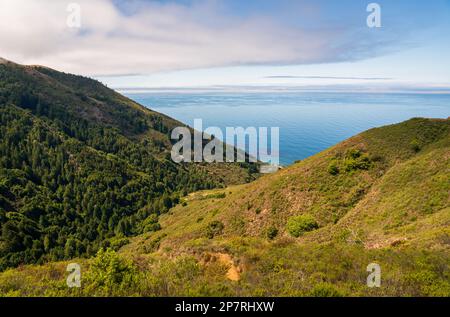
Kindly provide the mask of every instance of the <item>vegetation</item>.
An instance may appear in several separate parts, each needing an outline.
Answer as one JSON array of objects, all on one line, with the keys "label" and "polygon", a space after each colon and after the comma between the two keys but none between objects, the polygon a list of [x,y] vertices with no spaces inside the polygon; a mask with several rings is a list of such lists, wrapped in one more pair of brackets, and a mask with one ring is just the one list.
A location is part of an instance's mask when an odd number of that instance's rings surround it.
[{"label": "vegetation", "polygon": [[273,240],[278,234],[278,229],[276,227],[272,226],[270,226],[267,230],[267,237],[269,240]]},{"label": "vegetation", "polygon": [[91,261],[89,269],[83,281],[87,284],[85,288],[87,293],[92,293],[94,292],[102,296],[112,296],[118,293],[124,293],[130,288],[137,287],[135,286],[139,281],[139,276],[137,269],[131,261],[120,257],[111,249],[100,249],[95,258]]},{"label": "vegetation", "polygon": [[412,140],[410,144],[413,151],[417,153],[418,152],[419,152],[421,148],[418,140],[417,139],[413,139],[415,140]]},{"label": "vegetation", "polygon": [[[260,241],[248,238],[238,238],[227,241],[228,252],[232,253],[234,258],[239,260],[244,270],[238,281],[231,281],[225,276],[229,267],[220,261],[184,254],[173,257],[157,254],[132,256],[111,251],[100,251],[97,256],[89,260],[77,261],[81,266],[81,288],[68,288],[66,284],[68,262],[49,263],[41,266],[31,265],[19,269],[10,269],[0,274],[0,294],[4,296],[234,296],[318,296],[322,297],[355,296],[450,296],[450,278],[447,259],[439,252],[430,250],[394,249],[366,249],[362,246],[334,243],[329,245],[288,243],[281,244]],[[374,261],[379,262],[382,267],[381,288],[367,288],[366,283],[367,274],[366,265]]]},{"label": "vegetation", "polygon": [[335,175],[339,174],[339,170],[340,171],[338,166],[335,160],[333,160],[328,166],[328,171],[331,175]]},{"label": "vegetation", "polygon": [[211,239],[218,235],[222,234],[224,227],[223,223],[219,221],[216,220],[209,223],[206,229],[206,236],[210,239]]},{"label": "vegetation", "polygon": [[207,166],[176,164],[167,158],[171,145],[169,137],[172,128],[181,124],[171,119],[140,106],[91,79],[57,72],[46,68],[20,66],[12,63],[0,64],[0,270],[24,264],[93,256],[99,249],[110,246],[116,248],[126,240],[122,238],[160,230],[158,218],[179,202],[179,198],[189,192],[224,186],[229,183],[226,174],[227,169],[234,172],[233,181],[244,182],[252,178],[247,165],[226,166],[209,171]]},{"label": "vegetation", "polygon": [[[265,176],[250,184],[228,187],[226,197],[216,199],[223,190],[206,190],[183,197],[184,207],[180,202],[158,218],[159,228],[152,228],[157,217],[150,215],[138,223],[146,232],[136,237],[113,236],[111,249],[99,251],[93,259],[71,259],[82,266],[82,288],[69,288],[65,285],[67,261],[24,266],[19,269],[8,269],[0,274],[0,295],[8,296],[279,296],[450,296],[449,245],[450,239],[448,193],[450,189],[448,172],[450,137],[449,120],[414,119],[401,124],[368,131],[326,151],[274,174]],[[357,159],[364,155],[370,158],[370,168],[330,175],[328,166],[333,159],[339,164],[352,157]],[[380,289],[366,287],[367,265],[374,262],[382,266],[382,280]],[[417,153],[410,146],[412,138],[420,138],[423,133],[431,138],[421,138],[422,148]],[[76,242],[67,242],[67,256],[76,256]],[[290,231],[296,235],[312,228],[316,229],[295,239],[291,238]],[[361,149],[361,155],[347,155],[352,149]],[[231,268],[234,273],[233,279],[229,278]]]},{"label": "vegetation", "polygon": [[344,169],[348,172],[354,171],[357,170],[368,170],[371,166],[371,162],[368,156],[367,155],[362,153],[361,150],[355,149],[351,149],[346,153],[344,161]]},{"label": "vegetation", "polygon": [[286,228],[290,235],[297,238],[303,234],[303,233],[317,229],[319,226],[315,220],[311,215],[298,215],[300,216],[291,217],[287,222]]}]

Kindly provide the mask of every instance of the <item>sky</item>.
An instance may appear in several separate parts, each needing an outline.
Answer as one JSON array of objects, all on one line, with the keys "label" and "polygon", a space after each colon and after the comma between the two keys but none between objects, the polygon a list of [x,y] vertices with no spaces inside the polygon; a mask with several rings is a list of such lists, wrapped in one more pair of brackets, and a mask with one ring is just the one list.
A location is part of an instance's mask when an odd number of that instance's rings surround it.
[{"label": "sky", "polygon": [[57,0],[0,0],[0,56],[21,64],[38,64],[64,71],[96,78],[113,88],[140,89],[253,89],[308,89],[320,90],[421,91],[437,92],[450,91],[450,0],[389,0],[377,1],[381,9],[381,27],[370,28],[367,24],[367,5],[375,1],[353,0],[86,0],[71,1]]}]

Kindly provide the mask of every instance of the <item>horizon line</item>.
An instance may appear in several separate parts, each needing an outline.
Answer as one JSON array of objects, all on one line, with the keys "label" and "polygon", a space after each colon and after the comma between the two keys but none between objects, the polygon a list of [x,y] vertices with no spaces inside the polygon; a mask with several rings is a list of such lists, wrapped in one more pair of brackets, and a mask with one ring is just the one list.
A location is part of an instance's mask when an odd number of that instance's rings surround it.
[{"label": "horizon line", "polygon": [[247,85],[217,85],[213,86],[189,86],[167,87],[109,87],[121,93],[156,93],[160,92],[171,93],[200,93],[198,92],[236,93],[285,93],[317,92],[324,93],[362,93],[385,94],[403,93],[406,94],[450,94],[450,86],[442,86],[432,87],[418,86],[406,87],[402,86],[392,87],[370,87],[358,86],[354,87],[342,86],[267,86],[261,85],[257,86]]}]

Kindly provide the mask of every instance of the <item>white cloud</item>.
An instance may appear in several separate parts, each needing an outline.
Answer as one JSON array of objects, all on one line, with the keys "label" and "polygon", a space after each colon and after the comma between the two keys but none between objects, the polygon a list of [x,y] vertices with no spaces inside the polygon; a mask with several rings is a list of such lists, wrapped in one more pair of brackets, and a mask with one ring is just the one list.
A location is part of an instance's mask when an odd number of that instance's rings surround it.
[{"label": "white cloud", "polygon": [[[351,42],[347,30],[318,29],[306,30],[286,26],[269,17],[257,16],[245,19],[221,14],[220,7],[213,2],[198,2],[191,7],[181,5],[153,2],[143,5],[133,14],[124,14],[108,0],[89,0],[67,1],[41,0],[0,0],[0,56],[20,63],[31,64],[40,64],[68,72],[91,75],[142,74],[183,69],[215,67],[246,64],[305,64],[357,59],[374,54],[364,37]],[[69,29],[66,24],[68,13],[66,9],[69,2],[78,2],[82,7],[82,29]]]}]

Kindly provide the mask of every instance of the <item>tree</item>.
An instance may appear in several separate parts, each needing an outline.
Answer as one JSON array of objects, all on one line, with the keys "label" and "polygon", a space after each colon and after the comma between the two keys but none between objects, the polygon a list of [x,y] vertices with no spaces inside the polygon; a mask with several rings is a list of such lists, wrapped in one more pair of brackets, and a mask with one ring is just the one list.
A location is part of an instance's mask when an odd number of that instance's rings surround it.
[{"label": "tree", "polygon": [[76,256],[76,242],[74,239],[70,238],[66,242],[64,250],[64,255],[66,259],[70,259]]},{"label": "tree", "polygon": [[86,276],[87,292],[95,290],[97,293],[101,293],[106,296],[111,296],[117,292],[124,288],[129,288],[138,281],[138,271],[131,262],[120,257],[115,251],[110,248],[106,249],[100,249],[90,265],[90,269]]}]

